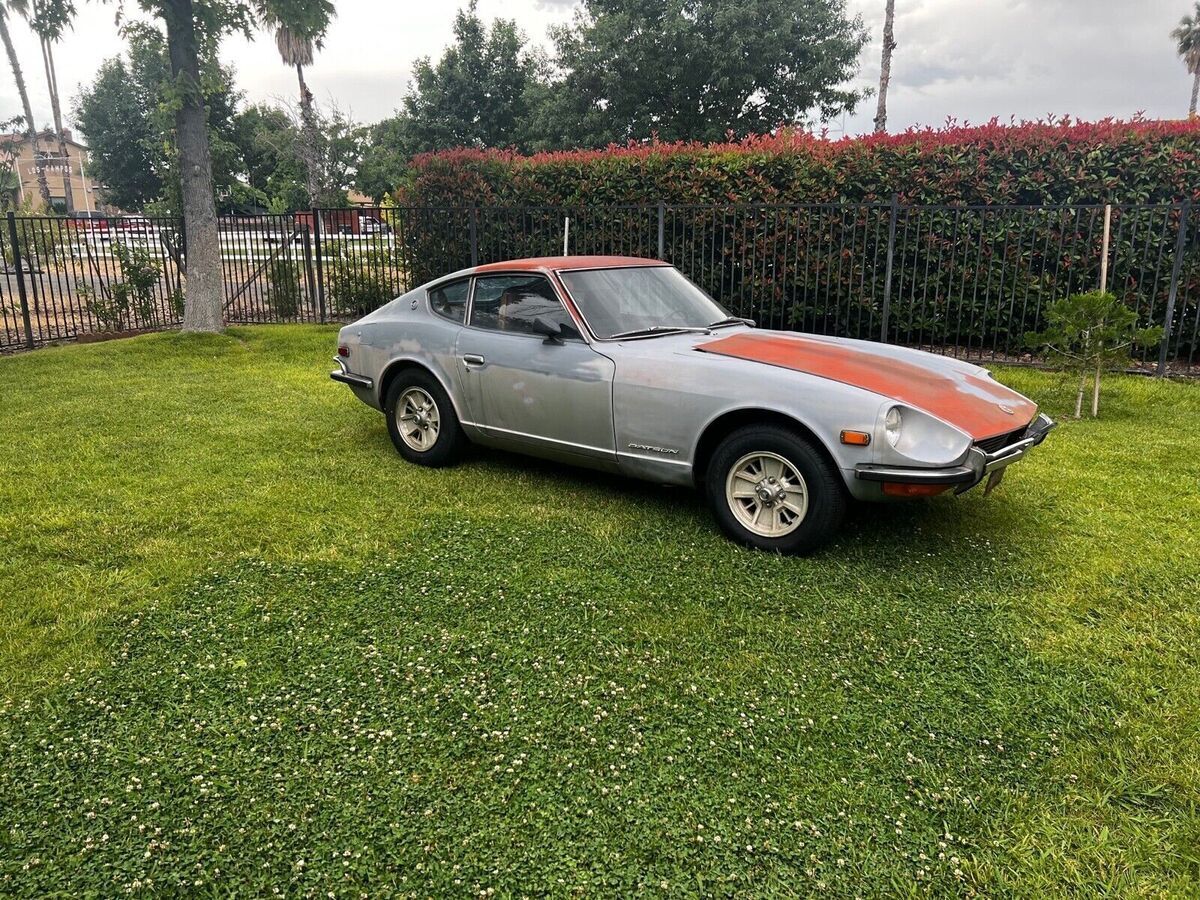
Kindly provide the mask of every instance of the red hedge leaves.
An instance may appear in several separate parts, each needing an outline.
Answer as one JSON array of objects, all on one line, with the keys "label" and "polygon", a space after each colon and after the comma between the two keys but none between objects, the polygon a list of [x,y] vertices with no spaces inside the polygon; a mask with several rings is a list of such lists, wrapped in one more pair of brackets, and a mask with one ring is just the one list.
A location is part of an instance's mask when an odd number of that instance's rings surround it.
[{"label": "red hedge leaves", "polygon": [[408,184],[397,193],[400,204],[421,206],[496,205],[592,206],[665,202],[673,204],[784,203],[887,200],[895,193],[903,203],[1031,204],[1108,202],[1137,203],[1200,198],[1200,120],[1083,122],[1069,119],[973,126],[950,123],[939,129],[912,129],[901,134],[832,139],[792,130],[715,145],[651,142],[593,150],[548,152],[527,156],[504,150],[455,149],[416,156]]}]

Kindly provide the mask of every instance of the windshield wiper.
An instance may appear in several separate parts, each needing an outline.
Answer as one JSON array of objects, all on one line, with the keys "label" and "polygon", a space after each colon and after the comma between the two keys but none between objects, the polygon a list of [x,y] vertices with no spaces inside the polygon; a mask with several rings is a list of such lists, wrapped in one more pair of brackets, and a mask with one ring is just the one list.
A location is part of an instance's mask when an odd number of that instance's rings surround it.
[{"label": "windshield wiper", "polygon": [[743,324],[752,327],[756,324],[755,320],[742,317],[730,316],[709,324],[707,328],[714,328],[737,324]]},{"label": "windshield wiper", "polygon": [[709,331],[709,326],[667,326],[659,325],[617,333],[610,336],[610,340],[625,338],[647,336],[668,333],[703,333]]}]

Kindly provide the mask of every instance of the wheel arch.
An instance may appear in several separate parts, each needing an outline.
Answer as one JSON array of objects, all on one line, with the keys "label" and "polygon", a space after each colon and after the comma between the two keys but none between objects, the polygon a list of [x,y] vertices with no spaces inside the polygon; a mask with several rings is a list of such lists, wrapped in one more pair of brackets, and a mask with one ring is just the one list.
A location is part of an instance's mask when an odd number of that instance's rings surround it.
[{"label": "wheel arch", "polygon": [[703,486],[711,459],[720,443],[733,432],[745,427],[755,425],[777,425],[796,432],[810,442],[821,452],[836,471],[840,471],[840,465],[828,446],[813,429],[794,416],[772,409],[756,407],[746,407],[726,411],[713,418],[703,429],[696,445],[692,460],[693,480],[697,486]]},{"label": "wheel arch", "polygon": [[458,401],[451,386],[445,377],[423,362],[413,358],[399,358],[389,362],[380,373],[377,398],[380,410],[384,410],[388,393],[396,378],[405,371],[415,370],[423,373],[434,379],[440,386],[448,398],[460,423],[463,421],[462,411],[459,407]]}]

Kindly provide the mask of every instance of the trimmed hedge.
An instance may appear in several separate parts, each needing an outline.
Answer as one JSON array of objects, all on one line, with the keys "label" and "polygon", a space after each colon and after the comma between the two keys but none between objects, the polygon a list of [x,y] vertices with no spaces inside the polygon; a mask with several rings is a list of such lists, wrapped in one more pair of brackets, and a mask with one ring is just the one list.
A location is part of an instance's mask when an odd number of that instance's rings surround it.
[{"label": "trimmed hedge", "polygon": [[1200,120],[1082,122],[1065,119],[1056,121],[947,127],[835,140],[791,130],[720,145],[646,143],[594,151],[549,152],[525,157],[510,151],[457,149],[415,156],[408,183],[396,194],[399,204],[411,206],[512,205],[585,206],[666,202],[671,204],[786,203],[889,200],[895,193],[903,204],[1143,203],[1200,198]]}]

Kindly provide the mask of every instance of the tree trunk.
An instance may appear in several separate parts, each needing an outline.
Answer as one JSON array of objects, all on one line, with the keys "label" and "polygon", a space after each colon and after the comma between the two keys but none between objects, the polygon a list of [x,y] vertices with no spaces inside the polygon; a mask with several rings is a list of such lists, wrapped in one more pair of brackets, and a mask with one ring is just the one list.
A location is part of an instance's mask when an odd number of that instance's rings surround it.
[{"label": "tree trunk", "polygon": [[42,39],[42,51],[55,128],[59,143],[59,150],[64,170],[63,183],[65,211],[69,217],[75,210],[73,194],[71,183],[72,171],[68,148],[62,121],[61,107],[55,67],[52,52],[52,43],[48,40]]},{"label": "tree trunk", "polygon": [[1098,359],[1094,376],[1092,404],[1092,414],[1093,418],[1098,417],[1101,378],[1102,370],[1102,363]]},{"label": "tree trunk", "polygon": [[1200,98],[1200,66],[1195,70],[1189,108],[1189,116],[1192,117],[1196,115],[1197,109],[1197,103]]},{"label": "tree trunk", "polygon": [[187,261],[183,331],[220,332],[222,328],[222,274],[206,111],[201,88],[193,0],[164,0],[163,9],[171,68],[175,81],[176,127]]},{"label": "tree trunk", "polygon": [[[26,131],[30,144],[39,186],[39,191],[47,213],[52,209],[49,189],[38,145],[38,134],[25,81],[7,25],[7,14],[0,9],[0,40],[3,41],[23,108],[24,117],[26,121]],[[17,176],[19,182],[20,174],[18,167]]]},{"label": "tree trunk", "polygon": [[317,142],[318,132],[314,108],[313,97],[306,83],[302,65],[296,64],[300,93],[301,131],[301,155],[305,168],[306,184],[310,205],[317,205],[320,190],[320,181],[318,167],[318,153]]},{"label": "tree trunk", "polygon": [[1080,372],[1080,378],[1076,400],[1074,417],[1079,420],[1082,415],[1082,407],[1084,395],[1086,388],[1086,383],[1087,373],[1085,369]]},{"label": "tree trunk", "polygon": [[876,133],[884,132],[886,128],[887,112],[886,108],[888,87],[889,88],[892,53],[896,47],[894,39],[894,0],[886,0],[880,80],[876,113],[874,121],[874,129]]}]

